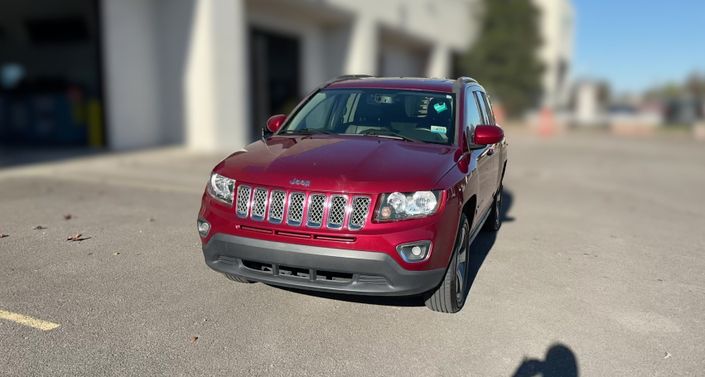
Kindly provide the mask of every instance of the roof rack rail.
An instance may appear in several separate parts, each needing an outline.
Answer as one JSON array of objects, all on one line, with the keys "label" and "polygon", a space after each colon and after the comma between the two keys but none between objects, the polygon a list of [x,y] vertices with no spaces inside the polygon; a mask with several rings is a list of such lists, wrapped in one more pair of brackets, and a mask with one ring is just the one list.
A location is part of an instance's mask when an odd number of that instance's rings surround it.
[{"label": "roof rack rail", "polygon": [[346,75],[342,75],[335,78],[334,80],[338,81],[342,80],[353,79],[370,78],[375,76],[372,75],[366,74],[348,74]]},{"label": "roof rack rail", "polygon": [[458,82],[467,83],[476,83],[478,82],[474,79],[470,77],[464,76],[460,76],[462,77],[458,77],[457,80]]},{"label": "roof rack rail", "polygon": [[365,74],[350,74],[346,75],[341,75],[330,80],[326,82],[321,87],[325,87],[336,82],[342,81],[345,80],[354,80],[358,79],[375,77],[376,76]]}]

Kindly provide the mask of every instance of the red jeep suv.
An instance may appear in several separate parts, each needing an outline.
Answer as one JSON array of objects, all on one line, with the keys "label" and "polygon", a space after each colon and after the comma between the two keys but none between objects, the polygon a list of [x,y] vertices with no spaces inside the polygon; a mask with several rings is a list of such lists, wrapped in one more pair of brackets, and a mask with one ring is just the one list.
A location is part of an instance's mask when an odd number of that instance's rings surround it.
[{"label": "red jeep suv", "polygon": [[327,292],[369,295],[423,295],[427,306],[435,311],[455,313],[462,308],[468,291],[469,246],[481,228],[497,232],[501,222],[502,181],[506,167],[507,149],[503,131],[496,123],[485,90],[473,79],[378,78],[365,76],[342,76],[316,89],[288,115],[275,115],[268,120],[262,139],[227,157],[214,168],[203,197],[197,223],[207,265],[238,283],[262,282],[274,285]]}]

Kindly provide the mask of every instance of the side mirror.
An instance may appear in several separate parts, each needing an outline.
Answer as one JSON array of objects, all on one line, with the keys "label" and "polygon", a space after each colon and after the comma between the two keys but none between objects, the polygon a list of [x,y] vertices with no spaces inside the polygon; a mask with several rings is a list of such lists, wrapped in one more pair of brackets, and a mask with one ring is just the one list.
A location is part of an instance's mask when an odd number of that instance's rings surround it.
[{"label": "side mirror", "polygon": [[276,133],[281,127],[285,120],[286,120],[287,116],[283,114],[278,114],[280,115],[275,115],[269,118],[266,123],[266,128],[265,133],[268,133],[267,132],[271,134]]},{"label": "side mirror", "polygon": [[500,142],[504,139],[504,134],[503,129],[495,125],[480,125],[475,127],[472,143],[478,146],[482,146],[486,145],[493,144]]}]

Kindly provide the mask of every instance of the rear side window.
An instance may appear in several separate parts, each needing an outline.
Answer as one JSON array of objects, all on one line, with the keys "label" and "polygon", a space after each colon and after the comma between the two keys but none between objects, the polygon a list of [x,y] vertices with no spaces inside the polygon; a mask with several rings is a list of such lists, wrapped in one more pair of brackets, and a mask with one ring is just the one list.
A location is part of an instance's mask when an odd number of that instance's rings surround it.
[{"label": "rear side window", "polygon": [[495,124],[496,122],[491,105],[489,99],[485,93],[481,92],[479,92],[480,98],[481,98],[483,103],[484,103],[484,108],[486,112],[487,117],[489,121],[489,124]]},{"label": "rear side window", "polygon": [[485,101],[484,100],[481,95],[481,92],[476,91],[475,93],[474,91],[474,96],[478,106],[481,110],[482,116],[482,124],[486,125],[490,124],[490,120],[487,114],[488,114]]},{"label": "rear side window", "polygon": [[471,92],[467,92],[466,99],[466,112],[467,122],[466,126],[472,128],[476,126],[484,123],[483,116],[478,103],[475,97]]}]

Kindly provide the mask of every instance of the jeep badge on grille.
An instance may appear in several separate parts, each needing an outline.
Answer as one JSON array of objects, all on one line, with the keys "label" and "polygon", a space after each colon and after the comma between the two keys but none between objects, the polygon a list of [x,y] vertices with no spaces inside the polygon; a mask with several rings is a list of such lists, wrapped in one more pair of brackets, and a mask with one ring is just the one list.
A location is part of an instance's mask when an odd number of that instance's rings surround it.
[{"label": "jeep badge on grille", "polygon": [[302,180],[297,178],[293,178],[289,183],[292,185],[302,186],[305,187],[309,187],[311,182],[309,181],[311,180]]}]

